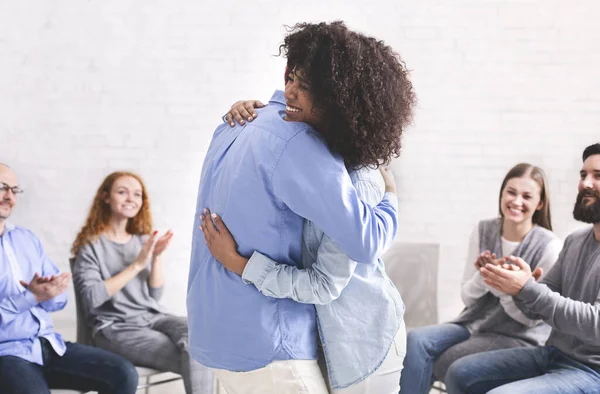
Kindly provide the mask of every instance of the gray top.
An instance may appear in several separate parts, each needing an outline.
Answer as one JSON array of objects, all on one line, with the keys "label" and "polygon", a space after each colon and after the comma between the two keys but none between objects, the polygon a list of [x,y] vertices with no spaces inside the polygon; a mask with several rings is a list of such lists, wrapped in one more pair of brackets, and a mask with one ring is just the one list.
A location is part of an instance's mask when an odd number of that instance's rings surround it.
[{"label": "gray top", "polygon": [[539,284],[531,278],[525,285],[515,300],[516,305],[528,316],[542,319],[553,328],[547,345],[551,345],[573,358],[596,368],[600,367],[600,307],[600,241],[595,240],[592,228],[586,228],[575,232],[567,237],[562,251],[557,262]]},{"label": "gray top", "polygon": [[[490,292],[479,298],[474,304],[465,308],[461,314],[454,322],[465,325],[473,332],[486,332],[504,335],[522,340],[535,345],[544,345],[552,329],[541,320],[536,323],[526,325],[508,315],[500,302],[499,297]],[[523,259],[530,265],[532,270],[536,268],[542,258],[549,243],[557,238],[555,234],[545,228],[535,225],[512,254]],[[489,250],[499,258],[503,256],[501,230],[502,220],[498,218],[479,222],[480,251]]]},{"label": "gray top", "polygon": [[148,281],[150,273],[149,267],[145,268],[124,287],[113,296],[109,296],[104,281],[118,274],[135,261],[141,250],[144,238],[135,234],[128,243],[120,244],[110,240],[104,235],[100,235],[98,239],[83,246],[76,257],[73,273],[73,278],[75,290],[84,310],[88,327],[92,328],[94,333],[115,322],[123,322],[134,323],[137,321],[146,322],[153,314],[162,312],[158,302],[162,294],[162,288],[149,288]]}]

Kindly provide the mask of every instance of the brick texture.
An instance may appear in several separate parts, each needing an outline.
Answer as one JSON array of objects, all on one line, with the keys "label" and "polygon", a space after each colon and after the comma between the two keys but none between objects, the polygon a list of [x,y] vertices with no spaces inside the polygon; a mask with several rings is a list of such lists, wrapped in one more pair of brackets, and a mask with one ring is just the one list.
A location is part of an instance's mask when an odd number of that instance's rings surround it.
[{"label": "brick texture", "polygon": [[[64,269],[68,269],[69,247],[85,216],[94,193],[103,177],[113,170],[128,169],[138,172],[147,181],[157,228],[173,227],[176,237],[166,257],[166,291],[164,302],[174,313],[185,314],[185,294],[195,199],[202,162],[214,127],[232,102],[245,98],[267,99],[274,88],[282,88],[284,60],[274,57],[287,25],[300,21],[343,19],[354,28],[386,40],[399,52],[410,68],[419,103],[414,125],[406,134],[402,156],[394,162],[400,192],[400,240],[441,244],[439,300],[441,320],[449,318],[460,309],[459,282],[466,254],[468,234],[479,219],[496,215],[498,188],[504,173],[516,162],[527,161],[546,168],[550,181],[555,229],[562,238],[577,226],[570,214],[575,197],[581,151],[585,146],[600,139],[600,80],[597,73],[600,66],[600,4],[594,1],[520,0],[318,1],[291,2],[273,1],[238,2],[146,1],[0,0],[0,159],[16,168],[25,191],[14,214],[13,221],[33,229],[42,239],[51,258]],[[63,314],[74,313],[72,304]]]}]

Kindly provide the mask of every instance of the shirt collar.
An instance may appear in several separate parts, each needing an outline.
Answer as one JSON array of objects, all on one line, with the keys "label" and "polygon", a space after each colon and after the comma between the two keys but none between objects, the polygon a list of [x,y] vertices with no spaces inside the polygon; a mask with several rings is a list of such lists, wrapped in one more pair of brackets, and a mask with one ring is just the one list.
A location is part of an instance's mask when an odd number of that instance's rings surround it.
[{"label": "shirt collar", "polygon": [[284,92],[280,90],[276,90],[273,94],[270,100],[270,102],[273,102],[278,103],[284,105],[286,104],[286,101],[284,96]]},{"label": "shirt collar", "polygon": [[16,226],[7,220],[5,222],[4,230],[0,235],[1,236],[8,233],[16,228]]}]

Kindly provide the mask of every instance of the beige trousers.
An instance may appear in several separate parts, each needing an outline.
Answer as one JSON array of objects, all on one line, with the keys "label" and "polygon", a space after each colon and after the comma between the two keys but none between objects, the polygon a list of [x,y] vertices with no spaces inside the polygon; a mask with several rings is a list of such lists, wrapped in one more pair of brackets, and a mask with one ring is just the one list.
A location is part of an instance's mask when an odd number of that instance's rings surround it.
[{"label": "beige trousers", "polygon": [[220,386],[218,389],[221,394],[224,390],[226,394],[328,394],[327,387],[316,360],[288,360],[273,362],[265,367],[247,372],[235,372],[218,369],[212,369]]}]

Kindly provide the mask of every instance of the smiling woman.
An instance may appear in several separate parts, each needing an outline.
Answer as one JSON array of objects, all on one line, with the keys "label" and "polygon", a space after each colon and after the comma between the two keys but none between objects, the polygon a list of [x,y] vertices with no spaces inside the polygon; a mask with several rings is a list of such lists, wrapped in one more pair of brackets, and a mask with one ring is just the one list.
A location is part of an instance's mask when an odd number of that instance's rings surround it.
[{"label": "smiling woman", "polygon": [[397,53],[382,41],[348,29],[343,22],[312,24],[305,23],[295,25],[285,39],[279,50],[287,57],[287,69],[293,71],[287,75],[285,96],[288,105],[299,106],[303,114],[310,113],[314,118],[309,121],[324,137],[331,149],[343,156],[349,168],[354,168],[388,162],[400,152],[402,133],[412,120],[413,108],[416,100],[407,69]]},{"label": "smiling woman", "polygon": [[551,216],[549,195],[546,178],[542,169],[527,163],[520,163],[512,168],[505,177],[500,190],[499,205],[499,216],[504,219],[503,234],[504,238],[518,242],[521,238],[520,234],[526,233],[536,224],[551,231]]},{"label": "smiling woman", "polygon": [[324,111],[314,106],[314,103],[311,95],[309,92],[310,89],[303,77],[303,71],[295,68],[286,76],[286,87],[284,96],[286,100],[286,111],[285,120],[289,121],[304,122],[309,124],[318,129],[321,128],[324,116]]},{"label": "smiling woman", "polygon": [[[280,53],[287,57],[285,78],[286,120],[308,123],[320,132],[330,149],[343,157],[348,168],[355,169],[387,163],[400,154],[402,135],[411,122],[416,99],[408,70],[398,54],[383,41],[348,29],[342,21],[328,23],[300,23],[291,28],[280,48]],[[242,124],[257,117],[253,107],[261,108],[263,104],[255,100],[236,102],[226,117],[229,124],[234,127],[233,118]]]},{"label": "smiling woman", "polygon": [[433,380],[447,380],[446,373],[453,362],[467,355],[498,349],[543,345],[550,334],[550,327],[541,321],[528,319],[516,306],[511,296],[503,294],[489,287],[480,274],[479,269],[487,264],[499,265],[504,257],[514,255],[527,261],[537,277],[548,271],[558,258],[563,243],[551,231],[550,202],[545,174],[542,169],[527,163],[520,163],[509,170],[501,184],[498,203],[499,217],[479,222],[471,236],[468,255],[461,288],[461,297],[465,305],[463,312],[453,322],[414,329],[409,333],[407,351],[401,383],[401,393],[420,394],[428,393]]},{"label": "smiling woman", "polygon": [[212,375],[210,371],[190,358],[187,347],[188,333],[186,318],[165,314],[158,302],[162,294],[164,281],[162,256],[172,240],[173,234],[170,230],[160,237],[152,229],[150,203],[144,183],[138,175],[128,172],[115,172],[106,177],[97,190],[87,218],[72,247],[72,251],[76,258],[73,273],[76,295],[84,307],[87,327],[93,331],[96,345],[124,357],[137,365],[182,374],[187,394],[209,392],[212,388]]},{"label": "smiling woman", "polygon": [[[302,304],[314,304],[319,323],[319,332],[328,381],[331,394],[398,393],[406,342],[405,326],[403,320],[404,306],[400,294],[386,274],[384,266],[378,258],[372,265],[357,264],[313,220],[304,220],[302,239],[302,268],[273,260],[258,247],[248,257],[238,254],[235,240],[219,216],[213,218],[220,231],[211,231],[213,223],[207,223],[208,210],[202,216],[204,237],[211,254],[228,269],[254,285],[263,294],[271,298],[289,298]],[[348,29],[342,22],[312,24],[298,24],[291,29],[280,49],[288,59],[285,75],[285,121],[302,122],[313,126],[323,138],[330,150],[340,155],[361,200],[375,207],[387,192],[397,193],[393,176],[383,165],[380,173],[369,168],[388,162],[400,152],[401,136],[411,120],[415,98],[405,65],[394,51],[382,41]],[[251,100],[236,102],[226,117],[232,128],[234,119],[241,123],[262,120],[253,109],[263,106],[259,101]]]},{"label": "smiling woman", "polygon": [[[125,222],[127,235],[148,235],[152,228],[152,219],[149,199],[142,179],[136,173],[124,172],[115,172],[107,176],[98,189],[95,196],[84,226],[80,230],[72,247],[71,252],[76,256],[83,245],[98,238],[104,232],[108,229],[111,222],[113,208],[117,209],[116,213],[124,218],[129,218]],[[136,212],[129,212],[128,215],[119,214],[122,206],[118,201],[127,201],[123,197],[127,188],[127,198],[133,197],[131,204],[137,204]]]}]

